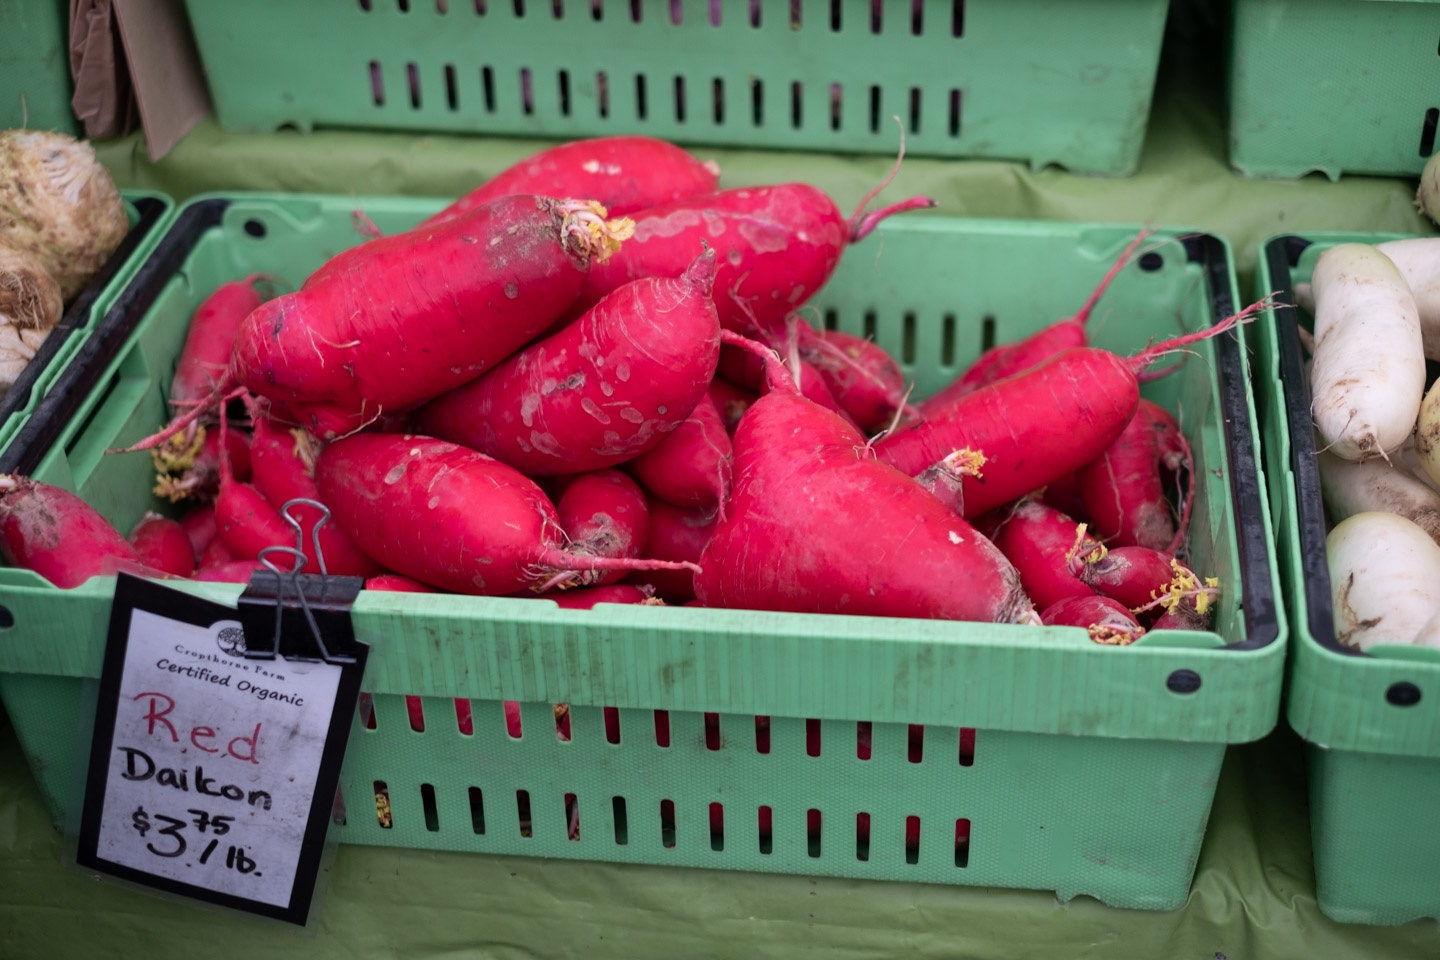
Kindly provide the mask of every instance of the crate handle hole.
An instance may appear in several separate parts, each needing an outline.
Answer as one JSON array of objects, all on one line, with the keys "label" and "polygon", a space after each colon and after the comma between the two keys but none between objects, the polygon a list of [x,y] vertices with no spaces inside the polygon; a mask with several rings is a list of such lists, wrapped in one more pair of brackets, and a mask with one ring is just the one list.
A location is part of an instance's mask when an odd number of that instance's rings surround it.
[{"label": "crate handle hole", "polygon": [[262,221],[252,218],[245,221],[243,225],[244,232],[251,237],[257,239],[262,239],[266,236],[268,231],[266,225]]},{"label": "crate handle hole", "polygon": [[1392,684],[1387,690],[1385,696],[1386,701],[1392,705],[1402,707],[1412,706],[1420,702],[1422,695],[1420,689],[1414,684],[1408,681],[1402,681]]},{"label": "crate handle hole", "polygon": [[485,834],[485,820],[483,794],[480,788],[471,786],[468,791],[468,795],[473,834],[481,835]]},{"label": "crate handle hole", "polygon": [[517,814],[517,819],[520,836],[529,839],[532,835],[532,823],[530,797],[528,790],[516,790]]},{"label": "crate handle hole", "polygon": [[612,800],[612,811],[614,827],[615,844],[623,846],[628,844],[628,826],[626,804],[625,797],[615,796]]},{"label": "crate handle hole", "polygon": [[1161,254],[1154,251],[1150,251],[1141,256],[1138,262],[1139,267],[1142,271],[1149,272],[1156,272],[1162,269],[1164,265],[1164,260]]},{"label": "crate handle hole", "polygon": [[0,605],[0,630],[8,629],[14,626],[15,620],[12,612],[6,607]]},{"label": "crate handle hole", "polygon": [[868,761],[872,758],[873,732],[872,723],[868,721],[858,721],[857,726],[857,758],[862,761]]},{"label": "crate handle hole", "polygon": [[567,827],[567,839],[572,842],[578,842],[580,838],[580,824],[577,795],[573,793],[566,793],[564,799]]},{"label": "crate handle hole", "polygon": [[665,799],[660,802],[662,846],[668,849],[673,849],[676,845],[675,806],[673,800]]},{"label": "crate handle hole", "polygon": [[1173,672],[1167,677],[1166,685],[1169,690],[1175,693],[1184,695],[1193,694],[1199,690],[1202,682],[1199,674],[1193,670],[1181,669]]},{"label": "crate handle hole", "polygon": [[393,818],[387,782],[378,780],[373,782],[373,789],[378,823],[382,829],[391,829],[393,825]]},{"label": "crate handle hole", "polygon": [[723,805],[718,802],[711,802],[709,807],[710,842],[712,851],[721,852],[724,848],[724,818]]}]

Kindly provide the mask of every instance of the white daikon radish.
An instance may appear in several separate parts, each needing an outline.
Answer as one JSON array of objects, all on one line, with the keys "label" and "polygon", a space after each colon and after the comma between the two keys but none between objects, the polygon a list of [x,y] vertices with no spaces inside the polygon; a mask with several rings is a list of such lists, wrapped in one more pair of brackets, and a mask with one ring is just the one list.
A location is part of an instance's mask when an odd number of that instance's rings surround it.
[{"label": "white daikon radish", "polygon": [[1375,246],[1393,262],[1405,278],[1415,298],[1421,324],[1422,340],[1425,356],[1433,360],[1440,360],[1440,237],[1423,237],[1382,243]]},{"label": "white daikon radish", "polygon": [[1405,518],[1418,526],[1440,547],[1440,494],[1414,477],[1397,462],[1394,466],[1379,459],[1357,464],[1323,452],[1317,455],[1324,499],[1332,519],[1338,522],[1358,514],[1370,512],[1386,512]]},{"label": "white daikon radish", "polygon": [[1440,647],[1440,614],[1437,614],[1421,628],[1414,641],[1417,646]]},{"label": "white daikon radish", "polygon": [[1363,650],[1378,644],[1411,644],[1427,621],[1440,613],[1440,547],[1414,523],[1390,513],[1371,512],[1358,514],[1341,522],[1331,531],[1326,542],[1333,603],[1336,638],[1340,642]]},{"label": "white daikon radish", "polygon": [[1388,258],[1373,247],[1361,244],[1341,244],[1320,254],[1312,279],[1316,304],[1315,349],[1312,372],[1312,415],[1328,449],[1344,459],[1358,461],[1387,455],[1402,444],[1414,428],[1425,386],[1425,365],[1416,302],[1402,274]]},{"label": "white daikon radish", "polygon": [[1414,442],[1415,450],[1421,466],[1433,482],[1440,483],[1440,380],[1436,381],[1423,401],[1416,426]]},{"label": "white daikon radish", "polygon": [[1440,494],[1440,482],[1430,477],[1421,464],[1415,446],[1413,435],[1392,458],[1396,464],[1435,491]]}]

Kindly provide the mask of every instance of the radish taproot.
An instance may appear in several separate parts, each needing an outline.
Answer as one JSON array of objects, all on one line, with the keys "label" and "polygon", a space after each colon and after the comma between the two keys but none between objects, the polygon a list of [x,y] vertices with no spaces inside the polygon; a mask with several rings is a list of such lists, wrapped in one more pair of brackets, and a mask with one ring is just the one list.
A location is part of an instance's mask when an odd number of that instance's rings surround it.
[{"label": "radish taproot", "polygon": [[800,612],[1033,623],[1037,614],[1021,588],[1018,574],[997,548],[908,476],[872,458],[862,435],[837,415],[800,396],[788,374],[775,359],[770,364],[771,390],[744,415],[735,437],[734,485],[726,519],[719,523],[703,553],[695,583],[696,596],[705,606]]},{"label": "radish taproot", "polygon": [[783,333],[785,317],[817,292],[830,279],[846,247],[863,239],[885,218],[901,211],[934,206],[934,201],[918,197],[866,214],[861,207],[848,221],[824,192],[803,183],[732,189],[662,205],[633,214],[635,234],[613,257],[592,267],[576,310],[586,308],[626,283],[644,277],[674,277],[682,272],[703,240],[714,247],[718,256],[714,300],[723,326],[739,332]]},{"label": "radish taproot", "polygon": [[1086,629],[1092,641],[1104,645],[1128,645],[1143,636],[1146,631],[1126,608],[1115,600],[1096,594],[1085,596],[1064,598],[1046,608],[1040,616],[1044,626],[1072,626]]},{"label": "radish taproot", "polygon": [[[641,555],[648,537],[649,514],[644,493],[634,480],[614,468],[579,475],[571,479],[555,506],[561,527],[568,539],[570,552],[582,555],[635,558]],[[602,585],[616,583],[626,575],[624,570],[588,571],[575,580],[565,574],[576,585]]]},{"label": "radish taproot", "polygon": [[359,434],[327,445],[317,461],[316,480],[322,501],[330,507],[338,524],[364,552],[390,570],[435,586],[465,594],[503,595],[538,586],[567,571],[613,570],[694,569],[694,565],[627,558],[582,556],[562,550],[563,536],[556,510],[532,480],[484,454],[433,438],[391,434]]},{"label": "radish taproot", "polygon": [[201,557],[217,536],[217,530],[213,504],[206,504],[192,508],[181,517],[179,522],[189,538],[194,554],[197,558]]},{"label": "radish taproot", "polygon": [[719,167],[712,161],[701,162],[681,148],[662,140],[640,136],[613,136],[575,141],[539,152],[511,166],[423,222],[421,226],[432,226],[447,222],[477,206],[506,196],[531,194],[593,198],[608,208],[611,216],[622,216],[666,203],[713,192],[718,185]]},{"label": "radish taproot", "polygon": [[1347,461],[1322,450],[1317,457],[1323,498],[1333,521],[1339,522],[1361,513],[1378,512],[1392,513],[1414,523],[1440,546],[1440,494],[1401,467],[1377,460],[1363,462]]},{"label": "radish taproot", "polygon": [[177,576],[188,577],[196,570],[197,558],[185,528],[177,521],[152,512],[146,514],[131,532],[129,541],[144,564],[159,571]]},{"label": "radish taproot", "polygon": [[[698,562],[718,522],[717,511],[687,509],[674,506],[651,495],[647,499],[650,525],[643,555],[659,560]],[[690,569],[658,570],[632,574],[625,581],[631,584],[652,586],[659,597],[669,604],[682,604],[694,598],[694,572]]]},{"label": "radish taproot", "polygon": [[879,459],[912,478],[957,449],[966,448],[984,456],[983,476],[964,478],[964,514],[969,519],[1034,491],[1086,465],[1104,453],[1132,420],[1139,403],[1137,374],[1155,360],[1188,344],[1224,333],[1259,309],[1260,303],[1209,328],[1153,345],[1128,359],[1092,347],[1071,348],[1026,371],[969,393],[924,421],[911,424],[878,440],[873,447]]},{"label": "radish taproot", "polygon": [[[312,471],[320,448],[304,430],[288,430],[258,412],[254,419],[254,437],[251,448],[253,485],[277,511],[283,510],[287,502],[299,499],[321,502]],[[306,557],[308,572],[320,572],[322,555],[326,572],[333,575],[371,577],[382,573],[381,566],[368,556],[332,521],[323,521],[323,513],[308,504],[294,504],[287,513],[300,525],[300,546]],[[315,553],[317,539],[320,555]]]},{"label": "radish taproot", "polygon": [[[207,297],[193,314],[170,387],[169,401],[172,408],[181,412],[206,403],[227,371],[238,331],[248,315],[261,305],[263,298],[259,284],[267,283],[264,275],[254,274],[244,279],[223,284]],[[187,445],[192,439],[199,421],[190,424],[182,435]]]},{"label": "radish taproot", "polygon": [[1336,639],[1343,644],[1365,650],[1380,644],[1410,644],[1428,620],[1440,612],[1440,547],[1420,528],[1406,519],[1385,512],[1359,513],[1335,525],[1326,539],[1326,549],[1331,585]]},{"label": "radish taproot", "polygon": [[0,551],[8,565],[31,570],[63,590],[79,586],[94,576],[112,574],[121,569],[139,569],[143,561],[131,543],[80,497],[62,488],[24,477],[0,475]]},{"label": "radish taproot", "polygon": [[1087,345],[1087,323],[1097,304],[1113,281],[1127,264],[1135,251],[1153,231],[1148,228],[1141,231],[1124,249],[1076,314],[1053,324],[1019,342],[996,346],[986,351],[958,378],[948,386],[917,404],[921,414],[927,417],[934,415],[962,397],[986,385],[1028,370],[1062,351]]},{"label": "radish taproot", "polygon": [[[220,450],[221,431],[192,425],[198,428],[186,442],[187,432],[175,434],[169,441],[150,451],[156,471],[155,495],[176,502],[191,500],[203,502],[212,500],[218,492],[221,475]],[[237,480],[244,482],[250,478],[249,438],[239,431],[228,431],[225,440],[232,471]]]},{"label": "radish taproot", "polygon": [[1099,457],[1079,469],[1075,474],[1086,509],[1085,513],[1096,536],[1110,546],[1140,546],[1171,552],[1178,546],[1175,523],[1161,477],[1161,456],[1156,426],[1146,405],[1142,402],[1123,431]]},{"label": "radish taproot", "polygon": [[[1067,563],[1067,552],[1076,546],[1076,523],[1062,513],[1033,500],[1023,499],[1009,511],[992,542],[1016,568],[1026,594],[1041,611],[1068,597],[1093,596],[1096,591],[1077,576]],[[1093,549],[1099,545],[1089,540],[1082,548]]]},{"label": "radish taproot", "polygon": [[[597,204],[518,195],[493,201],[443,224],[369,242],[333,257],[297,291],[266,302],[248,316],[238,332],[230,366],[211,398],[218,399],[239,386],[287,408],[305,428],[324,441],[354,432],[388,414],[404,411],[482,375],[545,330],[576,300],[592,261],[606,257],[629,232],[629,221],[608,222]],[[130,449],[146,449],[163,442],[204,412],[199,406]]]},{"label": "radish taproot", "polygon": [[674,429],[659,445],[631,461],[627,467],[648,491],[674,505],[693,508],[722,509],[730,488],[732,456],[732,443],[716,407],[707,392],[698,402],[688,418]]},{"label": "radish taproot", "polygon": [[906,381],[898,364],[890,354],[871,340],[836,330],[817,331],[805,324],[799,328],[799,354],[820,376],[841,410],[864,432],[872,434],[887,426],[901,407],[905,405]]},{"label": "radish taproot", "polygon": [[368,578],[365,582],[365,589],[386,592],[437,593],[436,588],[409,577],[398,574],[386,573]]},{"label": "radish taproot", "polygon": [[745,412],[759,397],[758,392],[747,390],[717,375],[712,381],[708,390],[709,396],[715,404],[727,433],[733,438],[734,432]]},{"label": "radish taproot", "polygon": [[1324,251],[1317,260],[1312,278],[1316,309],[1314,329],[1315,348],[1311,374],[1312,414],[1327,449],[1343,459],[1356,461],[1385,456],[1400,446],[1414,429],[1425,387],[1425,366],[1417,306],[1407,282],[1393,262],[1372,246],[1347,242]]},{"label": "radish taproot", "polygon": [[478,450],[529,475],[571,474],[612,467],[654,448],[691,413],[713,379],[718,358],[720,329],[711,295],[715,269],[715,252],[705,249],[675,278],[647,277],[622,286],[594,306],[579,321],[509,358],[485,376],[439,397],[416,412],[413,419],[416,431]]}]

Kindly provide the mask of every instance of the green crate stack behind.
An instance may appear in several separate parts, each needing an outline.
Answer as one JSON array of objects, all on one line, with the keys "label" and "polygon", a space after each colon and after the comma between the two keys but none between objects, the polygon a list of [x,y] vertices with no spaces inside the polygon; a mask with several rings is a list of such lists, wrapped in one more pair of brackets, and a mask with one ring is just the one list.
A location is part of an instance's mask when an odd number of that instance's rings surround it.
[{"label": "green crate stack behind", "polygon": [[1229,85],[1229,147],[1231,164],[1242,174],[1255,177],[1296,178],[1318,170],[1334,181],[1343,173],[1386,175],[1417,175],[1437,148],[1437,122],[1440,118],[1440,3],[1435,0],[1234,0]]},{"label": "green crate stack behind", "polygon": [[[1144,386],[1144,394],[1180,412],[1197,461],[1191,562],[1224,585],[1214,633],[1156,631],[1129,648],[1097,646],[1079,629],[669,607],[602,606],[592,611],[563,611],[544,601],[364,592],[352,611],[358,638],[373,645],[365,688],[373,697],[373,724],[356,714],[343,784],[347,810],[341,841],[449,850],[1054,890],[1064,900],[1083,893],[1124,908],[1175,909],[1186,899],[1226,744],[1261,738],[1276,721],[1285,647],[1260,478],[1252,471],[1259,455],[1243,352],[1233,340],[1200,344],[1179,373]],[[873,337],[896,356],[923,395],[951,380],[990,343],[1013,340],[1074,312],[1135,232],[1127,227],[909,217],[893,220],[847,257],[816,303],[824,324]],[[255,196],[192,199],[154,257],[193,245],[33,474],[79,492],[122,530],[153,508],[149,457],[104,455],[155,429],[192,310],[215,286],[260,270],[292,288],[331,256],[356,243],[352,198]],[[71,762],[83,678],[97,675],[113,583],[101,577],[62,596],[28,571],[0,570],[0,603],[14,624],[0,635],[0,692],[44,793],[58,817],[72,791]],[[1091,325],[1097,344],[1130,354],[1154,337],[1205,327],[1233,308],[1233,266],[1224,243],[1211,237],[1202,263],[1173,238],[1120,274]],[[402,230],[437,208],[424,201],[379,198],[358,203],[386,234]],[[500,703],[521,702],[522,736],[508,735]],[[573,738],[557,739],[553,705],[569,703]],[[228,601],[240,586],[189,584],[183,588]],[[619,743],[611,742],[600,719],[604,706],[619,708]],[[469,700],[474,733],[462,734],[452,697]],[[423,733],[407,720],[405,694],[422,698]],[[859,723],[873,723],[871,759],[858,757]],[[567,794],[577,798],[579,837],[569,840]],[[372,795],[387,793],[394,821],[380,823]],[[767,750],[757,739],[756,716],[772,717]],[[656,711],[666,711],[670,745],[658,743]],[[869,816],[868,844],[860,844],[860,815]],[[770,808],[770,834],[760,831],[761,808]]]},{"label": "green crate stack behind", "polygon": [[124,242],[112,257],[120,259],[108,279],[98,278],[69,305],[61,323],[73,325],[74,330],[46,361],[42,352],[33,362],[44,362],[44,366],[33,381],[28,398],[16,405],[0,423],[0,451],[4,450],[71,359],[77,354],[89,334],[116,299],[162,237],[174,211],[174,202],[165,194],[140,190],[120,190],[131,230],[144,229],[136,243]]},{"label": "green crate stack behind", "polygon": [[903,121],[912,155],[1014,159],[1090,173],[1125,176],[1136,168],[1147,124],[1168,3],[1160,0],[923,0],[919,4],[857,0],[720,0],[717,24],[709,0],[329,0],[295,4],[289,0],[186,0],[221,126],[240,133],[321,125],[565,138],[642,133],[686,144],[894,154],[899,142],[894,116]]},{"label": "green crate stack behind", "polygon": [[68,3],[64,0],[8,0],[0,6],[0,130],[18,128],[49,130],[78,135],[80,126],[71,106],[73,90],[69,60]]},{"label": "green crate stack behind", "polygon": [[[1311,326],[1309,314],[1287,308],[1269,311],[1253,331],[1258,349],[1256,383],[1282,587],[1294,635],[1288,669],[1287,716],[1290,725],[1305,739],[1318,905],[1327,916],[1345,923],[1401,924],[1423,917],[1440,917],[1440,829],[1432,817],[1440,791],[1440,656],[1433,650],[1390,647],[1374,655],[1348,655],[1326,647],[1335,643],[1333,629],[1315,624],[1316,606],[1329,612],[1329,584],[1306,576],[1306,559],[1323,565],[1323,541],[1309,551],[1301,539],[1303,505],[1293,457],[1314,457],[1313,440],[1293,437],[1286,417],[1289,404],[1308,411],[1308,396],[1288,393],[1281,379],[1283,338],[1291,338],[1295,357],[1301,356],[1293,325]],[[1257,291],[1282,291],[1282,302],[1293,303],[1293,284],[1308,283],[1317,257],[1327,248],[1345,242],[1377,243],[1402,238],[1396,235],[1313,233],[1302,239],[1276,238],[1265,244],[1257,271]],[[1305,247],[1292,265],[1289,255]]]}]

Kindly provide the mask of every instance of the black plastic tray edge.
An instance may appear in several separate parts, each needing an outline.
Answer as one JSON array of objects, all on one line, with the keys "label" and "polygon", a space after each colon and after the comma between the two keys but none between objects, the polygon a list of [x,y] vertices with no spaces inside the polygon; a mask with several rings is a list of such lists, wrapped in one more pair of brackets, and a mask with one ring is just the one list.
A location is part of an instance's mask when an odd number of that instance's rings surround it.
[{"label": "black plastic tray edge", "polygon": [[[1242,359],[1242,340],[1238,331],[1214,337],[1221,393],[1221,410],[1229,465],[1228,478],[1235,510],[1235,527],[1241,579],[1244,589],[1242,608],[1247,639],[1226,645],[1221,649],[1239,651],[1261,649],[1276,641],[1280,634],[1276,599],[1271,573],[1273,560],[1267,546],[1259,468],[1254,449],[1254,437],[1246,397],[1247,386]],[[1210,291],[1212,322],[1218,323],[1236,313],[1223,241],[1211,234],[1194,234],[1183,239],[1189,259],[1204,268]]]},{"label": "black plastic tray edge", "polygon": [[73,302],[0,403],[0,425],[4,423],[28,402],[35,383],[71,335],[86,325],[95,302],[120,269],[155,226],[166,211],[166,204],[152,196],[134,199],[133,204],[139,216],[119,245]]},{"label": "black plastic tray edge", "polygon": [[79,350],[0,458],[0,473],[27,475],[34,471],[109,366],[171,278],[179,271],[203,233],[219,224],[231,201],[218,198],[196,202],[184,209]]},{"label": "black plastic tray edge", "polygon": [[1291,271],[1311,242],[1301,237],[1290,235],[1273,239],[1264,250],[1272,281],[1278,291],[1277,302],[1289,308],[1275,311],[1279,375],[1284,392],[1285,416],[1290,436],[1290,462],[1297,489],[1297,518],[1308,625],[1311,636],[1325,649],[1348,656],[1369,657],[1367,653],[1342,645],[1335,637],[1331,587],[1326,558],[1326,522],[1310,412],[1312,399],[1304,373],[1304,360],[1299,338]]}]

